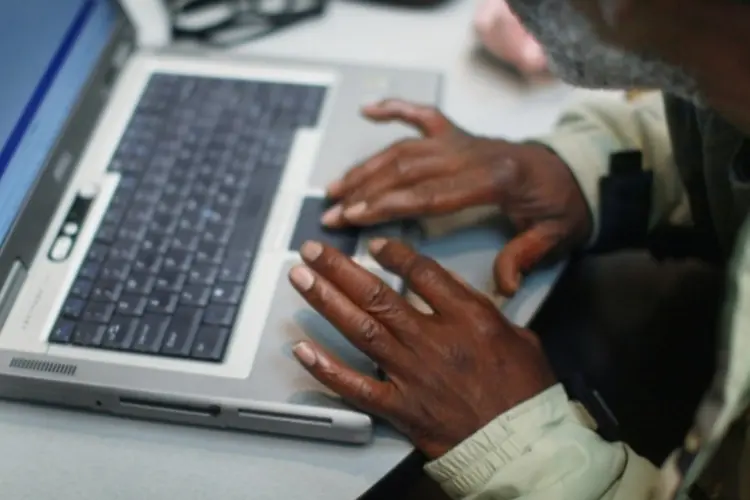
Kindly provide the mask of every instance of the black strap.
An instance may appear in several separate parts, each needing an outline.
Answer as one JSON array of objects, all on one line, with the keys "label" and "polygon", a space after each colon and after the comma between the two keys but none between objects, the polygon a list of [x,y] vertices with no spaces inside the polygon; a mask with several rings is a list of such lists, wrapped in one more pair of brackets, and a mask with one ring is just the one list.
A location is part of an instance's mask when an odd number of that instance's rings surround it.
[{"label": "black strap", "polygon": [[273,33],[305,20],[323,15],[328,0],[285,0],[281,9],[267,10],[262,0],[177,0],[171,10],[174,36],[191,38],[214,45],[227,46],[247,42]]},{"label": "black strap", "polygon": [[609,174],[600,180],[600,220],[599,235],[593,251],[598,252],[607,252],[628,248],[642,248],[646,246],[651,205],[651,197],[653,178],[652,172],[644,170],[641,151],[628,150],[616,153],[611,156]]}]

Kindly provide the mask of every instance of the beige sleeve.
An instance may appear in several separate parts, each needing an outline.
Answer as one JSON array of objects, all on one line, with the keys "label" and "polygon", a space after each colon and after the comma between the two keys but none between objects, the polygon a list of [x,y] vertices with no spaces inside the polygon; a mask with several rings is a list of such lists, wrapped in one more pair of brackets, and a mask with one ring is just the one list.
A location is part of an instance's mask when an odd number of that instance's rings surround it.
[{"label": "beige sleeve", "polygon": [[570,403],[563,388],[557,385],[499,417],[444,456],[426,466],[427,473],[436,480],[451,498],[470,500],[538,500],[561,499],[592,500],[638,500],[655,498],[659,472],[650,462],[638,456],[623,443],[609,443],[602,440],[590,426],[576,406]]},{"label": "beige sleeve", "polygon": [[631,101],[607,99],[592,100],[581,103],[564,113],[551,134],[538,140],[556,152],[571,168],[590,206],[594,219],[594,240],[598,234],[599,222],[599,180],[608,173],[610,155],[618,151],[636,149],[642,151],[645,169],[653,171],[652,204],[650,222],[651,227],[660,222],[667,221],[676,224],[686,224],[690,219],[686,194],[674,163],[671,144],[666,121],[663,99],[660,93],[649,92],[636,97]]},{"label": "beige sleeve", "polygon": [[[594,219],[593,242],[598,234],[599,222],[599,180],[608,173],[610,154],[627,149],[637,149],[643,151],[644,167],[654,172],[650,225],[667,220],[675,224],[686,224],[690,219],[686,195],[673,161],[672,150],[666,122],[662,96],[654,91],[635,96],[632,101],[603,98],[588,100],[575,105],[565,112],[551,133],[534,141],[546,145],[556,152],[569,166],[577,179],[588,202]],[[477,224],[500,213],[498,207],[475,207],[455,214],[423,219],[421,223],[427,237],[435,237],[450,233],[461,228]]]}]

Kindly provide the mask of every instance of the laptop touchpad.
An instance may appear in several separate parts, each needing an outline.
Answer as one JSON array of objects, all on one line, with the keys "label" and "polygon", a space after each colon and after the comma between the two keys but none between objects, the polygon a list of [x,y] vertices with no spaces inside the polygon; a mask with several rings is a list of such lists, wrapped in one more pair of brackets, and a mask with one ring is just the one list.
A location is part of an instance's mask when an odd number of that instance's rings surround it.
[{"label": "laptop touchpad", "polygon": [[297,251],[306,240],[315,240],[336,248],[346,255],[354,256],[360,235],[360,228],[349,228],[332,230],[321,226],[320,219],[322,215],[329,206],[328,199],[313,197],[307,197],[303,202],[290,243],[290,250]]}]

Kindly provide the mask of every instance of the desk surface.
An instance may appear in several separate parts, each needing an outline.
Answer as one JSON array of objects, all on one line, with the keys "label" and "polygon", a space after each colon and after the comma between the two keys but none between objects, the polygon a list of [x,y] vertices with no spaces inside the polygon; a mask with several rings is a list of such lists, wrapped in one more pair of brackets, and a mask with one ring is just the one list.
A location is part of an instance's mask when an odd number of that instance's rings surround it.
[{"label": "desk surface", "polygon": [[[355,499],[402,460],[411,450],[410,445],[387,429],[379,429],[374,444],[362,448],[135,421],[0,402],[0,490],[4,499],[20,500],[178,499],[182,500]],[[499,72],[472,55],[474,42],[470,26],[475,2],[457,1],[433,12],[395,10],[352,3],[334,2],[325,18],[254,43],[243,52],[437,69],[445,73],[444,110],[466,128],[484,134],[518,138],[546,131],[564,104],[580,94],[558,83],[531,87]],[[468,234],[426,249],[474,283],[487,279],[489,265],[501,241]],[[547,292],[557,270],[550,270],[533,276],[520,298],[509,303],[506,312],[519,323],[528,319]]]}]

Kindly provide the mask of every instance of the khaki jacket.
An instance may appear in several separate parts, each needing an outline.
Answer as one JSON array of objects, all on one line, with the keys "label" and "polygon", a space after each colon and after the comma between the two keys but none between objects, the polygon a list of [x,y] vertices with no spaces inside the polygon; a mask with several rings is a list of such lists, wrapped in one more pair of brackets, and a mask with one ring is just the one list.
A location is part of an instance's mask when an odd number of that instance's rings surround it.
[{"label": "khaki jacket", "polygon": [[721,247],[731,250],[729,289],[722,334],[724,344],[720,350],[720,370],[695,419],[695,426],[681,449],[675,451],[660,468],[634,453],[626,443],[607,443],[598,436],[591,419],[558,385],[502,415],[447,454],[426,466],[426,470],[454,499],[489,500],[523,499],[624,500],[662,500],[683,499],[750,500],[750,265],[750,221],[742,225],[750,193],[750,184],[728,172],[726,166],[738,161],[750,168],[750,158],[737,158],[745,151],[743,138],[719,118],[675,100],[664,100],[659,94],[645,94],[632,102],[605,100],[584,103],[565,113],[553,134],[541,139],[570,165],[595,215],[595,234],[599,228],[599,180],[606,175],[611,153],[634,148],[643,151],[644,165],[653,172],[650,224],[710,224]]}]

